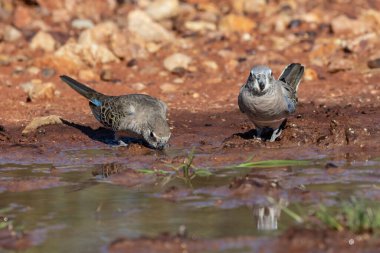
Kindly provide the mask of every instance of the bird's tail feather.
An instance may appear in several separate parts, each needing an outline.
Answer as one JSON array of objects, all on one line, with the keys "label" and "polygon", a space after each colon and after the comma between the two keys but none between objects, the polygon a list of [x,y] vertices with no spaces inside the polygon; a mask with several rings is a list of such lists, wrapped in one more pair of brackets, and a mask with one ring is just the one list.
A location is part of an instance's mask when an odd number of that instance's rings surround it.
[{"label": "bird's tail feather", "polygon": [[304,66],[298,63],[292,63],[286,67],[282,73],[279,78],[279,80],[284,82],[288,84],[296,91],[298,90],[298,86],[303,76],[304,72]]},{"label": "bird's tail feather", "polygon": [[63,76],[60,76],[61,80],[68,84],[68,85],[80,94],[90,100],[96,97],[98,97],[102,96],[102,94],[77,81],[70,77],[65,75],[61,75]]}]

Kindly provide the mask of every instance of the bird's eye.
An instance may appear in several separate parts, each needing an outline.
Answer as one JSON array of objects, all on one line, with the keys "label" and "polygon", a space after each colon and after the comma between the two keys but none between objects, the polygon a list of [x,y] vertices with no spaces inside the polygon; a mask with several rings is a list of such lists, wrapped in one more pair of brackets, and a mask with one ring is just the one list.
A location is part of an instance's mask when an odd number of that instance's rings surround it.
[{"label": "bird's eye", "polygon": [[255,79],[255,75],[251,72],[250,73],[249,78],[248,76],[249,81],[253,81]]}]

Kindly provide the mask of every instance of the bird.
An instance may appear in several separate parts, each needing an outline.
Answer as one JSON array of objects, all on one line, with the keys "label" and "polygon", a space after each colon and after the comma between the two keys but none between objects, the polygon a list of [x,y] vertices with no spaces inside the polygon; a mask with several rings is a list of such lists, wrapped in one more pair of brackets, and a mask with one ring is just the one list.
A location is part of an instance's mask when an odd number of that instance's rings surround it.
[{"label": "bird", "polygon": [[171,135],[170,128],[166,118],[167,112],[167,105],[162,101],[149,95],[139,94],[130,94],[118,96],[109,96],[96,91],[74,79],[65,75],[61,75],[60,78],[81,95],[88,99],[90,108],[95,118],[105,127],[113,130],[115,134],[115,139],[121,147],[127,145],[120,138],[119,133],[126,132],[131,135],[137,136],[142,139],[152,148],[161,150],[166,147]]},{"label": "bird", "polygon": [[247,80],[240,90],[238,97],[238,105],[241,112],[247,115],[256,127],[256,137],[260,139],[267,140],[271,142],[275,141],[281,134],[286,124],[287,117],[295,112],[298,100],[297,95],[298,87],[303,76],[304,72],[304,66],[299,63],[290,63],[283,71],[277,81],[273,76],[272,70],[268,66],[262,65],[255,66],[251,69]]}]

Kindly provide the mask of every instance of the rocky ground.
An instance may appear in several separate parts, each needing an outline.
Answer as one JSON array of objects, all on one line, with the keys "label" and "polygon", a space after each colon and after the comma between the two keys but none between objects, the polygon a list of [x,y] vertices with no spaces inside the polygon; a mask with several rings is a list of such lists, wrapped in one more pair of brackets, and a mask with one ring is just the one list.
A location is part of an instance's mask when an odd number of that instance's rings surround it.
[{"label": "rocky ground", "polygon": [[[106,0],[61,0],[57,1],[35,0],[14,1],[0,0],[0,146],[2,162],[15,161],[27,163],[35,161],[55,161],[61,159],[59,152],[66,149],[107,148],[106,139],[112,138],[112,132],[100,127],[91,114],[86,100],[59,80],[59,75],[69,75],[106,94],[115,95],[134,93],[145,93],[159,98],[168,104],[172,136],[169,150],[189,150],[194,147],[206,155],[197,160],[211,166],[245,160],[253,152],[257,159],[289,158],[298,159],[325,156],[341,159],[370,159],[379,156],[380,120],[380,40],[380,2],[372,0],[357,1],[339,0],[328,1],[286,0],[223,0],[219,1],[203,0]],[[296,114],[290,118],[281,138],[273,144],[250,139],[249,131],[253,126],[244,115],[240,113],[237,104],[237,95],[252,66],[256,64],[268,64],[277,76],[291,61],[305,64],[306,72],[299,89],[299,103]],[[138,144],[115,151],[128,154],[135,163],[156,167],[162,156]],[[45,126],[22,133],[25,128],[34,118],[54,115],[50,126]],[[111,245],[112,250],[120,246]]]}]

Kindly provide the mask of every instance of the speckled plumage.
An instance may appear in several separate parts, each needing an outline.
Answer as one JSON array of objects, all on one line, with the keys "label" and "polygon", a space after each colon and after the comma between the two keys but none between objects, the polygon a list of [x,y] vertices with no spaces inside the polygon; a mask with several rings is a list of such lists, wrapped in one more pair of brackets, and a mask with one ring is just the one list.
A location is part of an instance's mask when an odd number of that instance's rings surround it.
[{"label": "speckled plumage", "polygon": [[162,149],[166,144],[170,137],[170,129],[166,119],[167,107],[165,103],[157,99],[147,95],[139,94],[131,94],[119,96],[109,96],[102,94],[67,76],[61,76],[61,79],[80,94],[89,99],[89,105],[95,118],[106,127],[112,129],[116,133],[120,131],[126,131],[142,137],[151,147]]},{"label": "speckled plumage", "polygon": [[238,98],[238,104],[241,111],[246,114],[256,127],[258,137],[262,137],[261,134],[263,130],[270,129],[274,131],[269,141],[274,141],[281,133],[281,131],[287,116],[295,112],[298,99],[297,98],[297,92],[299,84],[304,72],[304,67],[300,64],[296,63],[292,63],[285,68],[278,80],[274,79],[271,69],[269,67],[260,65],[253,67],[248,78],[246,83],[241,88]]}]

